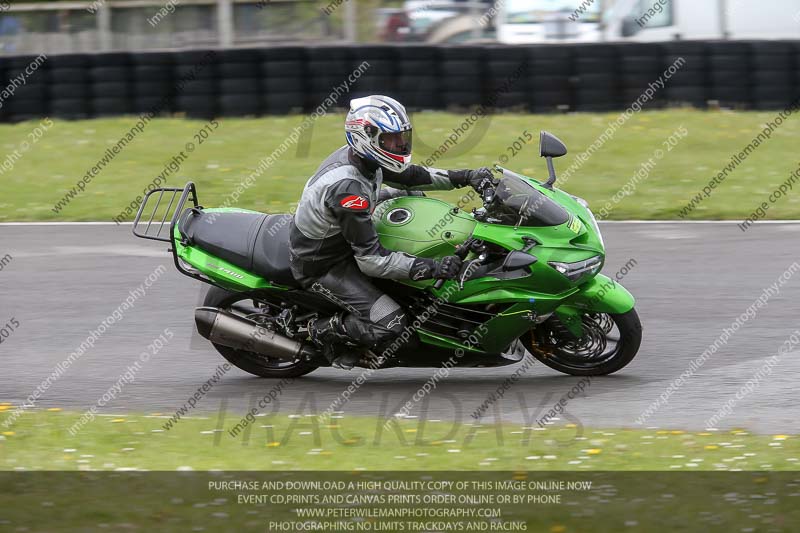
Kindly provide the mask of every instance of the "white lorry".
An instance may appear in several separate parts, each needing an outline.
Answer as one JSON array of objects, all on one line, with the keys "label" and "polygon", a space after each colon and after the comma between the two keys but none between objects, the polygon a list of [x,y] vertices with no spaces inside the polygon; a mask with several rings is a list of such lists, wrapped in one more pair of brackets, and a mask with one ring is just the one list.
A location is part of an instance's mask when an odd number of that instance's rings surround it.
[{"label": "white lorry", "polygon": [[509,44],[520,44],[552,41],[573,42],[599,41],[602,37],[601,30],[602,0],[498,0],[492,9],[496,11],[495,22],[497,30],[497,39],[501,42]]},{"label": "white lorry", "polygon": [[628,39],[638,41],[660,41],[678,39],[800,39],[800,0],[618,0],[604,19],[604,33],[606,40]]},{"label": "white lorry", "polygon": [[623,41],[662,41],[678,39],[800,39],[800,0],[498,0],[495,6],[497,13],[495,20],[499,41],[507,43]]}]

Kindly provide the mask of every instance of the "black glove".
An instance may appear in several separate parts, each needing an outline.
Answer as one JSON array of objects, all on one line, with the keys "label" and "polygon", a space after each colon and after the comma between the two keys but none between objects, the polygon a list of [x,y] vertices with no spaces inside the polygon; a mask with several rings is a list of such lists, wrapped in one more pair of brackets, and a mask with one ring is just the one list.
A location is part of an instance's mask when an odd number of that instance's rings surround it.
[{"label": "black glove", "polygon": [[450,179],[453,184],[458,187],[469,185],[481,194],[487,186],[496,186],[499,182],[495,179],[492,170],[486,167],[483,167],[475,170],[469,170],[451,171]]},{"label": "black glove", "polygon": [[453,279],[457,278],[462,267],[462,260],[457,256],[447,256],[440,260],[421,258],[416,259],[410,271],[410,280],[417,281],[431,279]]}]

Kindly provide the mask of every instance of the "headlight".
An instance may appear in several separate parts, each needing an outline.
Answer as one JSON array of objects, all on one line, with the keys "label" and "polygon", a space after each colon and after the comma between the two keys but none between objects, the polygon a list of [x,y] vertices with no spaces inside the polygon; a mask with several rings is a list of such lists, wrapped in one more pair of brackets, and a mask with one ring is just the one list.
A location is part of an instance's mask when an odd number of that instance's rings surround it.
[{"label": "headlight", "polygon": [[598,255],[586,260],[572,263],[550,262],[547,264],[569,279],[573,282],[577,282],[585,276],[596,275],[602,269],[603,263],[602,257]]}]

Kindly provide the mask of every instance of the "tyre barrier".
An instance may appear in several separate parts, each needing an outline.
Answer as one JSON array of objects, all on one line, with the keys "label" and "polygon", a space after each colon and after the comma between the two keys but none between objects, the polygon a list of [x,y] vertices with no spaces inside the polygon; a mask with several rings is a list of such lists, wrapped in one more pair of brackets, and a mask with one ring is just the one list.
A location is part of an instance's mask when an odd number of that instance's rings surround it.
[{"label": "tyre barrier", "polygon": [[[710,106],[760,110],[781,109],[800,96],[800,41],[673,41],[662,43],[610,43],[531,45],[361,45],[276,46],[267,48],[159,52],[52,55],[21,84],[14,82],[34,59],[32,55],[0,58],[0,76],[9,90],[0,107],[0,121],[12,122],[48,116],[75,119],[146,113],[204,118],[219,116],[258,116],[310,112],[335,94],[333,108],[345,108],[351,98],[376,93],[392,95],[413,111],[459,109],[481,106],[517,111],[546,112],[624,110],[659,79],[671,65],[680,64],[647,104],[648,108],[690,105],[701,109]],[[348,77],[364,64],[363,71],[348,82]]]}]

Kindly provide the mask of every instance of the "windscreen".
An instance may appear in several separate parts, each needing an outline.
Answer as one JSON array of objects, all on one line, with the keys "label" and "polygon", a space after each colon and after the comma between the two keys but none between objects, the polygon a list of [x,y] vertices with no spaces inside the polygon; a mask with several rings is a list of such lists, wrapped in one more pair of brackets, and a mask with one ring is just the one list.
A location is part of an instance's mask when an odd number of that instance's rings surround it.
[{"label": "windscreen", "polygon": [[556,226],[566,223],[569,219],[569,215],[565,209],[522,179],[512,176],[506,176],[497,186],[494,199],[487,208],[487,214],[491,219],[495,219],[496,223],[506,225],[534,227]]}]

